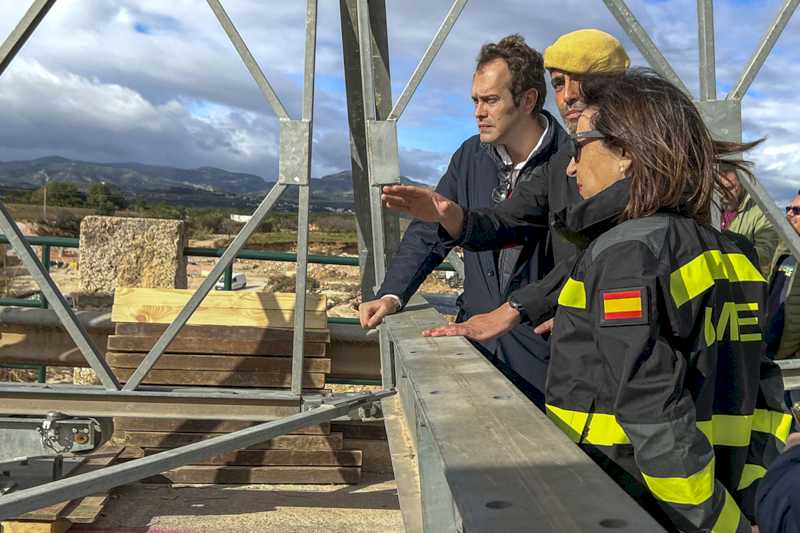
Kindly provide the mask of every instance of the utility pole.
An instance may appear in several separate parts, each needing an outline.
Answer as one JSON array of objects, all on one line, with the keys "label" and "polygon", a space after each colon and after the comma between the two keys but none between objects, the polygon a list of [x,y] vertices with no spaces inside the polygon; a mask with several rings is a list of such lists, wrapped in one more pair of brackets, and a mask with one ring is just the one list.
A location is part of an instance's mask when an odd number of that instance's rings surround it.
[{"label": "utility pole", "polygon": [[46,221],[47,219],[47,184],[50,178],[46,172],[42,170],[38,173],[42,175],[43,181],[43,220]]}]

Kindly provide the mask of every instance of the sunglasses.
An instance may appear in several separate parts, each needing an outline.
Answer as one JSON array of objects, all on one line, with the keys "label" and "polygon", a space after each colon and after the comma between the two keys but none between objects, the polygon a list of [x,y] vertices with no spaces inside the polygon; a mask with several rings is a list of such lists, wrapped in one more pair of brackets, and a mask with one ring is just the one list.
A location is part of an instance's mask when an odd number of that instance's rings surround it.
[{"label": "sunglasses", "polygon": [[580,161],[581,151],[584,146],[596,140],[607,138],[604,134],[597,130],[589,130],[587,131],[579,132],[571,136],[573,158],[576,163]]},{"label": "sunglasses", "polygon": [[794,216],[800,216],[800,206],[786,206],[785,209],[787,216],[789,215]]}]

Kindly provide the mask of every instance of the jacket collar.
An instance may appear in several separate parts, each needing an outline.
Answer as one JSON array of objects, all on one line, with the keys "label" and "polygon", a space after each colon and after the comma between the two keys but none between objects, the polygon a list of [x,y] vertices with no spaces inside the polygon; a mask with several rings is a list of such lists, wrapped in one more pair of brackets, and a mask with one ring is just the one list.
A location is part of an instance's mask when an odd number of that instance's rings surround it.
[{"label": "jacket collar", "polygon": [[[540,141],[538,150],[530,156],[521,172],[522,173],[539,164],[543,154],[549,154],[557,149],[558,132],[562,129],[550,112],[541,109],[540,113],[548,123],[548,125],[543,134],[543,139]],[[495,164],[498,169],[508,172],[513,168],[513,165],[507,165],[498,154],[494,144],[481,142],[480,146]]]},{"label": "jacket collar", "polygon": [[553,228],[566,239],[581,248],[585,248],[595,239],[618,224],[621,216],[628,202],[630,191],[630,179],[626,178],[616,182],[606,189],[594,196],[567,207],[553,214]]}]

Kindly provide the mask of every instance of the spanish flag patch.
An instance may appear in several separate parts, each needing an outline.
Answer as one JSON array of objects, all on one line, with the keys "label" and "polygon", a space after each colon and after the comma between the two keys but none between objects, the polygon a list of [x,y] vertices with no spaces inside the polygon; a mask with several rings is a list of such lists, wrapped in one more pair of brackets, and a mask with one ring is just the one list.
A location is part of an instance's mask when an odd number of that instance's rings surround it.
[{"label": "spanish flag patch", "polygon": [[649,318],[647,292],[646,287],[634,287],[621,289],[604,290],[600,291],[602,306],[601,326],[629,325],[646,324]]}]

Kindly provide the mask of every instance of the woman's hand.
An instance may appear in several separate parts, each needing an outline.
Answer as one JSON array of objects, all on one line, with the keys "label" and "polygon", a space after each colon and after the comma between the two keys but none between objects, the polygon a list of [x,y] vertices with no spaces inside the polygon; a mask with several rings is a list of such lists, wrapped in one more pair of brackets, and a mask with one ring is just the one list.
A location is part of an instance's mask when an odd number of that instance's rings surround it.
[{"label": "woman's hand", "polygon": [[476,341],[484,341],[493,339],[508,332],[520,322],[520,313],[506,303],[489,313],[477,315],[462,323],[447,325],[423,331],[423,336],[429,337],[448,336],[463,336]]},{"label": "woman's hand", "polygon": [[458,239],[462,234],[464,215],[463,210],[459,205],[440,194],[430,189],[421,187],[401,185],[383,187],[382,199],[385,206],[391,209],[402,212],[422,221],[441,224],[453,239]]}]

